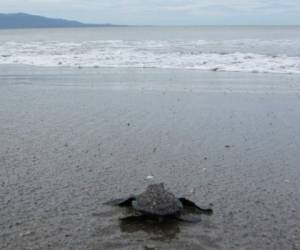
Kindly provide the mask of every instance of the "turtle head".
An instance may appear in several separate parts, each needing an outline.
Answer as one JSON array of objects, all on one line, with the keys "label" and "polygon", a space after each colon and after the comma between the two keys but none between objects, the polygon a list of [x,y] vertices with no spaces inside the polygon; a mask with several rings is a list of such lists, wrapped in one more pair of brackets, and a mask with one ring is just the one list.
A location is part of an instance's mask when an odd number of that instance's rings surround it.
[{"label": "turtle head", "polygon": [[165,189],[164,183],[159,183],[157,184],[151,184],[147,187],[147,191],[152,191],[152,190],[157,192],[158,191],[164,191]]}]

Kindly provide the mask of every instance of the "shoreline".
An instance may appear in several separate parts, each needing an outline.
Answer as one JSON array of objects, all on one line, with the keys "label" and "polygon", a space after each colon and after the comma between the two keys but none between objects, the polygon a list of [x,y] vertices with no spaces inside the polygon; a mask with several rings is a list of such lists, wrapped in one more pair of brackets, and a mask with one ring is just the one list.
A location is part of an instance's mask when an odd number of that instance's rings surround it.
[{"label": "shoreline", "polygon": [[88,67],[84,68],[62,67],[51,67],[20,65],[0,65],[0,77],[2,80],[2,84],[28,84],[37,86],[41,86],[41,81],[46,85],[50,86],[53,85],[52,81],[56,80],[54,87],[63,86],[90,88],[99,88],[119,90],[128,89],[142,91],[165,91],[202,93],[245,94],[300,94],[300,75],[296,74],[255,73],[239,72],[227,72],[221,71],[217,72],[185,69],[178,70],[174,69],[140,68],[100,68]]}]

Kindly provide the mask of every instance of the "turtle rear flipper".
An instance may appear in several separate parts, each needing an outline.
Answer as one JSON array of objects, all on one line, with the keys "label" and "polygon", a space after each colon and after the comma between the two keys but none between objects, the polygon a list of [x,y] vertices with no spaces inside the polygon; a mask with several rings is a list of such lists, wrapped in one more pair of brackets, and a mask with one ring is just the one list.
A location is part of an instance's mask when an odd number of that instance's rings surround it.
[{"label": "turtle rear flipper", "polygon": [[197,205],[193,202],[183,197],[178,199],[180,200],[180,201],[185,208],[189,208],[194,209],[199,212],[207,215],[211,215],[213,214],[213,210],[210,208],[202,208]]},{"label": "turtle rear flipper", "polygon": [[132,196],[129,196],[131,197],[117,199],[111,200],[102,204],[106,205],[119,206],[130,206],[132,205],[132,201],[136,198]]},{"label": "turtle rear flipper", "polygon": [[185,214],[181,214],[181,215],[174,217],[177,219],[184,222],[193,223],[197,223],[201,221],[201,219],[200,215]]}]

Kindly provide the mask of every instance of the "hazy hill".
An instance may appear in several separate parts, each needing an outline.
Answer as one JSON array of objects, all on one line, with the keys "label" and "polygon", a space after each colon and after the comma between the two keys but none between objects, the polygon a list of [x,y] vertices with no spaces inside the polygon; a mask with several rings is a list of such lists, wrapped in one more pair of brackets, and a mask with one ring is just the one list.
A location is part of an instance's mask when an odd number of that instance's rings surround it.
[{"label": "hazy hill", "polygon": [[113,26],[115,25],[107,24],[86,24],[75,21],[73,21],[62,19],[57,19],[44,17],[42,16],[32,15],[24,13],[18,13],[14,14],[0,14],[0,29],[19,28],[40,28],[63,27],[94,27],[109,26]]}]

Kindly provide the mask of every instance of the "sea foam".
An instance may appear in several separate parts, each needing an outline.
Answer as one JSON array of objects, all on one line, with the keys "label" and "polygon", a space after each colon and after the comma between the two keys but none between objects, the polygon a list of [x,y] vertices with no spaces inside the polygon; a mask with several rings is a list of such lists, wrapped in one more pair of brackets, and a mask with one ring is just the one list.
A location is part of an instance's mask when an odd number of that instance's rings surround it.
[{"label": "sea foam", "polygon": [[148,68],[191,69],[218,71],[229,71],[263,73],[279,73],[300,74],[300,55],[293,55],[270,53],[268,51],[251,49],[251,47],[266,48],[277,45],[279,53],[286,46],[299,46],[300,41],[279,40],[275,41],[241,40],[221,41],[207,41],[203,40],[189,41],[156,41],[158,40],[138,41],[108,40],[98,40],[100,41],[72,42],[44,41],[39,41],[26,43],[14,42],[5,42],[0,45],[0,64],[22,64],[27,65],[55,67],[59,66],[78,67],[125,67]]}]

